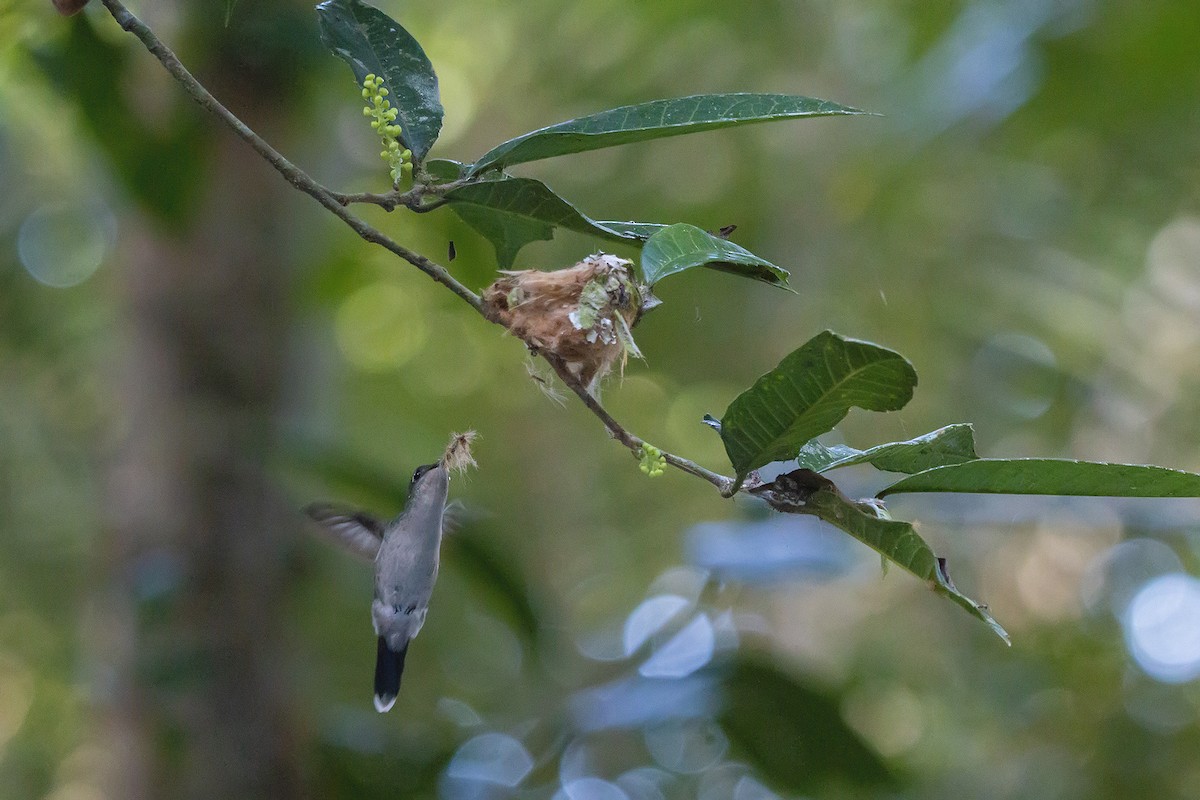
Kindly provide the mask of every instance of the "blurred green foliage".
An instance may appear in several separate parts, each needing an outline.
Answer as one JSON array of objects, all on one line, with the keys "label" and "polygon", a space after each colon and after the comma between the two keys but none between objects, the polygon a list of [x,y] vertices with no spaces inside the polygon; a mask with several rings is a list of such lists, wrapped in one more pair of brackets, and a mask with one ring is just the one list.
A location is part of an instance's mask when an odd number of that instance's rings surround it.
[{"label": "blurred green foliage", "polygon": [[[1200,468],[1200,187],[1200,6],[1191,1],[1030,3],[940,2],[558,3],[380,3],[419,39],[439,72],[447,122],[432,156],[469,157],[523,131],[622,104],[699,92],[774,91],[820,96],[887,115],[718,132],[521,166],[518,173],[547,181],[597,219],[680,219],[711,230],[736,222],[738,243],[790,271],[798,295],[695,270],[660,287],[664,303],[635,331],[645,359],[603,390],[613,415],[657,445],[720,470],[725,454],[699,420],[826,326],[903,351],[922,377],[918,400],[897,415],[850,415],[838,432],[853,447],[907,438],[953,420],[972,420],[988,454],[1076,457]],[[802,683],[829,686],[830,703],[899,777],[898,797],[1185,798],[1200,795],[1199,684],[1157,682],[1129,655],[1121,589],[1173,569],[1197,573],[1200,537],[1194,505],[953,501],[912,496],[894,501],[1014,635],[1011,651],[900,572],[883,577],[864,553],[835,580],[712,582],[688,596],[674,567],[691,559],[689,527],[704,520],[751,519],[756,510],[675,472],[650,482],[577,403],[559,408],[528,379],[522,345],[475,318],[436,284],[355,239],[314,205],[297,200],[284,249],[294,260],[295,347],[276,478],[297,506],[326,496],[393,513],[403,479],[444,445],[448,431],[477,427],[481,469],[451,490],[487,516],[450,540],[427,626],[412,651],[398,707],[386,718],[370,712],[369,572],[297,530],[298,575],[291,598],[297,712],[314,735],[313,790],[321,797],[460,796],[445,772],[463,743],[488,730],[518,738],[534,758],[528,781],[546,795],[567,778],[624,776],[629,797],[758,797],[760,789],[854,797],[853,784],[801,789],[781,775],[730,765],[754,756],[736,736],[641,727],[576,732],[570,711],[589,690],[637,674],[607,643],[646,596],[677,594],[735,629]],[[185,144],[201,121],[149,57],[96,8],[67,23],[33,0],[1,1],[0,99],[0,417],[0,796],[87,797],[91,768],[105,753],[88,728],[88,694],[102,685],[79,644],[87,616],[104,466],[120,436],[113,387],[121,378],[120,236],[145,216],[186,214],[189,195],[202,190],[204,147]],[[247,35],[272,44],[244,76],[273,83],[295,116],[291,129],[262,133],[324,183],[347,190],[384,190],[375,141],[363,130],[356,85],[333,57],[320,58],[311,8],[275,26],[241,2],[195,40],[174,41],[180,7],[160,2],[140,10],[186,61],[220,58],[222,37]],[[363,212],[392,237],[439,260],[454,241],[453,274],[475,288],[494,277],[492,248],[445,209],[424,216]],[[562,231],[522,250],[517,267],[567,266],[596,246],[592,240]],[[100,243],[96,252],[56,251],[47,219]],[[1158,541],[1175,564],[1125,559],[1112,545]],[[704,770],[670,759],[671,746],[698,742],[718,755]],[[293,58],[292,71],[272,73],[267,51]],[[236,110],[236,87],[211,87]]]}]

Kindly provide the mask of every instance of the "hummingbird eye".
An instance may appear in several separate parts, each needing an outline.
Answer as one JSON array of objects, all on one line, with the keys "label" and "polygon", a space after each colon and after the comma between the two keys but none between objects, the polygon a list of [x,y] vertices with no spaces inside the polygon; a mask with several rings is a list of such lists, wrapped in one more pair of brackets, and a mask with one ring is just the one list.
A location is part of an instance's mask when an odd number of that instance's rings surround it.
[{"label": "hummingbird eye", "polygon": [[431,464],[429,465],[423,465],[418,467],[414,472],[412,478],[412,483],[416,483],[420,478],[422,476],[435,467],[436,465]]}]

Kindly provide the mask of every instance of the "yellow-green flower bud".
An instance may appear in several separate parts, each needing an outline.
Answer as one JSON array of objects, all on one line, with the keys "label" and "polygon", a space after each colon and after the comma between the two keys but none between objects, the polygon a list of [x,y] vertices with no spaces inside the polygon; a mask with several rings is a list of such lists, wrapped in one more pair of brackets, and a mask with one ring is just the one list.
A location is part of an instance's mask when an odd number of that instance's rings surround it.
[{"label": "yellow-green flower bud", "polygon": [[643,444],[641,448],[639,469],[644,473],[650,477],[656,477],[663,474],[666,462],[665,458],[660,450],[649,444]]},{"label": "yellow-green flower bud", "polygon": [[377,76],[370,74],[363,81],[362,97],[370,103],[363,110],[364,116],[371,118],[370,127],[377,132],[384,149],[380,150],[380,157],[389,165],[389,173],[394,184],[398,184],[402,177],[412,173],[411,150],[404,148],[397,139],[402,133],[402,127],[393,123],[398,117],[398,109],[394,108],[386,98],[390,93]]}]

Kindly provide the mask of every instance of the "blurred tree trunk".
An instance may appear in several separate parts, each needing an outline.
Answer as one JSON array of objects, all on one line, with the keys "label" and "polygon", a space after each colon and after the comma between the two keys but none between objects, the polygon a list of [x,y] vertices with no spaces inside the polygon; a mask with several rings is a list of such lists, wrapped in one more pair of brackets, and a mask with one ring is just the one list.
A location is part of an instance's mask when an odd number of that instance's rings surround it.
[{"label": "blurred tree trunk", "polygon": [[[105,789],[113,800],[165,798],[295,798],[304,796],[297,728],[289,712],[289,669],[282,633],[286,624],[285,555],[292,528],[264,474],[279,398],[287,328],[287,272],[281,215],[288,186],[242,142],[212,120],[208,156],[195,203],[182,228],[171,234],[150,215],[129,220],[122,232],[121,287],[127,346],[118,378],[125,426],[110,473],[107,495],[110,519],[104,547],[101,599],[92,645],[100,665],[99,715],[101,742],[111,753]],[[212,36],[213,68],[198,73],[220,99],[264,135],[280,128],[286,104],[273,80],[264,80],[259,54],[231,51],[232,34],[208,20],[199,27]],[[222,10],[211,4],[195,13],[221,18]],[[139,47],[146,69],[160,69]],[[260,19],[271,14],[260,7],[250,12]],[[180,161],[200,156],[182,151]]]}]

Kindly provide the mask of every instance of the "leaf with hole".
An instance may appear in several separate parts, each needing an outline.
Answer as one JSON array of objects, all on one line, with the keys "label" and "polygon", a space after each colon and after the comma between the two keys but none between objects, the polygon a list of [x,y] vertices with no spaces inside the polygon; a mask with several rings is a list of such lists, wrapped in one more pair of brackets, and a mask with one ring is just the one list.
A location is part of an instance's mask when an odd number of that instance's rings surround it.
[{"label": "leaf with hole", "polygon": [[806,443],[795,458],[800,467],[822,472],[846,466],[868,463],[880,470],[912,474],[937,467],[956,464],[978,459],[974,446],[973,427],[969,424],[954,424],[907,441],[884,444],[862,451],[843,445],[826,446],[815,440]]},{"label": "leaf with hole", "polygon": [[701,95],[659,100],[612,109],[549,126],[523,135],[498,145],[475,162],[471,169],[472,174],[527,162],[649,140],[742,125],[808,117],[863,114],[867,112],[823,100],[795,95],[751,93]]},{"label": "leaf with hole", "polygon": [[360,87],[367,74],[379,75],[390,94],[389,101],[398,112],[397,123],[403,128],[399,138],[412,153],[414,162],[421,162],[437,138],[442,126],[443,114],[437,78],[431,63],[418,42],[401,25],[379,10],[358,0],[326,0],[316,6],[322,41],[330,51],[350,66]]},{"label": "leaf with hole", "polygon": [[805,443],[832,429],[854,406],[873,411],[899,410],[910,400],[918,378],[911,364],[900,354],[868,342],[845,338],[826,330],[784,358],[777,367],[759,378],[752,387],[736,397],[721,418],[721,438],[740,482],[749,472],[771,462],[792,459]]},{"label": "leaf with hole", "polygon": [[644,280],[652,286],[662,279],[691,268],[703,266],[786,288],[788,272],[734,243],[689,224],[681,223],[665,227],[651,235],[644,244],[640,261]]},{"label": "leaf with hole", "polygon": [[930,469],[907,477],[882,490],[878,496],[902,493],[929,492],[1082,496],[1181,498],[1200,497],[1200,474],[1160,467],[1057,459],[1022,458],[1018,459],[983,459]]}]

